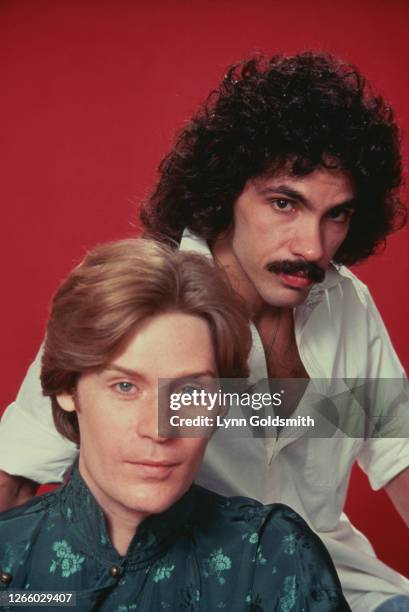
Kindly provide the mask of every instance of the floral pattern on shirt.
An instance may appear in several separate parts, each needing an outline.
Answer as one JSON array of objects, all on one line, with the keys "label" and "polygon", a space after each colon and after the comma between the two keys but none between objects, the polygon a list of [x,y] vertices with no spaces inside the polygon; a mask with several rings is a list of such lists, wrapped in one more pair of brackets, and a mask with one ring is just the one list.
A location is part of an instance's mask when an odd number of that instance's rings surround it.
[{"label": "floral pattern on shirt", "polygon": [[295,553],[296,547],[295,533],[291,533],[289,534],[283,538],[283,551],[287,554],[292,555]]},{"label": "floral pattern on shirt", "polygon": [[211,554],[205,561],[205,567],[207,568],[204,575],[207,577],[215,575],[218,581],[221,585],[225,584],[226,580],[222,573],[227,571],[231,569],[232,563],[230,557],[224,554],[222,547],[221,549],[214,550]]},{"label": "floral pattern on shirt", "polygon": [[[300,517],[287,507],[279,504],[265,507],[253,500],[237,497],[229,500],[194,485],[174,506],[163,513],[149,517],[141,523],[125,556],[120,556],[111,544],[103,513],[75,469],[70,481],[63,488],[35,499],[24,506],[0,514],[0,571],[8,571],[13,576],[9,583],[0,583],[0,590],[19,589],[64,591],[68,588],[76,593],[76,611],[81,612],[198,612],[203,610],[227,612],[306,612],[345,612],[349,609],[343,598],[338,580],[325,548]],[[115,565],[120,571],[113,572]]]},{"label": "floral pattern on shirt", "polygon": [[290,576],[286,576],[284,580],[284,586],[285,596],[280,597],[279,606],[279,612],[289,612],[294,609],[296,601],[296,578],[294,574]]},{"label": "floral pattern on shirt", "polygon": [[60,567],[62,577],[67,578],[80,571],[85,560],[85,557],[73,553],[70,545],[64,540],[58,541],[53,544],[52,549],[56,554],[57,558],[52,560],[51,564],[49,569],[50,573],[55,573],[58,567]]},{"label": "floral pattern on shirt", "polygon": [[157,583],[165,579],[169,579],[171,576],[175,568],[174,564],[170,565],[163,565],[158,567],[153,577],[153,581]]}]

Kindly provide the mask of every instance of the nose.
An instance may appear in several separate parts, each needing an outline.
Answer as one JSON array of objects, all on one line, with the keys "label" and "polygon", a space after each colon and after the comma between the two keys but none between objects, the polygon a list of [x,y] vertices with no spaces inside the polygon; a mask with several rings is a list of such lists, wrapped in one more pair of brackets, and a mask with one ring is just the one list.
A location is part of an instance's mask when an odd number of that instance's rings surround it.
[{"label": "nose", "polygon": [[318,262],[323,255],[324,251],[322,229],[318,220],[313,218],[308,220],[303,218],[294,230],[290,246],[292,253],[295,257],[302,258],[309,262]]},{"label": "nose", "polygon": [[138,436],[142,438],[148,438],[156,442],[162,443],[169,439],[159,433],[166,431],[166,415],[164,410],[161,410],[158,400],[158,396],[157,392],[149,394],[145,399],[142,406],[138,406],[138,412],[136,420],[136,431]]}]

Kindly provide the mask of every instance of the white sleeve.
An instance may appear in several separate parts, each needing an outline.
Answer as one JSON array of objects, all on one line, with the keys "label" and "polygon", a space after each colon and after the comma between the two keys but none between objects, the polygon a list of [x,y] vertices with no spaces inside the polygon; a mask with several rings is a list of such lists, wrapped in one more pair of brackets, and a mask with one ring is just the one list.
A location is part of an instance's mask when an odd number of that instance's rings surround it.
[{"label": "white sleeve", "polygon": [[[381,438],[367,438],[359,452],[358,463],[367,475],[373,489],[377,490],[383,487],[398,474],[409,466],[409,400],[407,391],[408,386],[404,370],[396,354],[386,329],[379,313],[368,291],[366,291],[366,299],[368,311],[368,331],[369,335],[368,352],[368,378],[377,380],[379,388],[379,396],[388,400],[377,399],[377,404],[382,404],[385,417],[385,424],[380,432]],[[402,393],[398,405],[393,402],[394,388]],[[393,405],[393,418],[388,419],[388,407]]]},{"label": "white sleeve", "polygon": [[60,435],[55,428],[52,415],[50,399],[42,395],[40,375],[42,348],[29,369],[15,401],[5,411],[0,422],[0,469],[12,475],[23,476],[41,484],[55,482],[61,482],[66,471],[75,459],[78,451],[75,445]]}]

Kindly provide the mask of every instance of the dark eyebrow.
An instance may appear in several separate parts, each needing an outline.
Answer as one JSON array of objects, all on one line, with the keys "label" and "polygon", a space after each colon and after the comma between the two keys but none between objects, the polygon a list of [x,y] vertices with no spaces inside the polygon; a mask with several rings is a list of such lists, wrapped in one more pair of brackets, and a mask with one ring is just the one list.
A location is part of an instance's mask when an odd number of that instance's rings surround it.
[{"label": "dark eyebrow", "polygon": [[357,201],[356,199],[352,199],[335,205],[330,208],[329,210],[346,209],[351,209],[355,210],[357,207]]},{"label": "dark eyebrow", "polygon": [[294,200],[298,201],[306,206],[309,206],[309,201],[298,191],[285,185],[280,185],[272,187],[265,187],[260,190],[261,195],[267,195],[272,193],[279,194],[286,196]]},{"label": "dark eyebrow", "polygon": [[[299,202],[303,205],[308,208],[312,208],[312,205],[309,199],[305,198],[305,197],[301,192],[286,185],[279,185],[277,186],[265,187],[260,190],[261,195],[268,195],[272,193],[276,194],[280,194],[285,196],[291,199]],[[331,210],[345,208],[355,209],[357,206],[356,198],[352,198],[352,199],[339,203],[329,207],[328,211]]]}]

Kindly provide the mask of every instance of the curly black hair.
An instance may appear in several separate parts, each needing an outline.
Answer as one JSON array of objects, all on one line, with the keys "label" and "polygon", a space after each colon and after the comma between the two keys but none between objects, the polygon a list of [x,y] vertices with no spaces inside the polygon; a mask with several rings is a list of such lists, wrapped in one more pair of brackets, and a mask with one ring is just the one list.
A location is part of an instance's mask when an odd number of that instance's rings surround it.
[{"label": "curly black hair", "polygon": [[278,170],[288,165],[293,175],[306,175],[319,166],[328,167],[328,160],[352,175],[357,191],[357,209],[352,218],[349,233],[333,259],[339,263],[352,264],[364,260],[383,244],[387,235],[405,223],[406,211],[397,191],[402,182],[402,167],[399,132],[392,110],[380,96],[375,96],[356,68],[325,53],[307,52],[290,57],[274,55],[271,59],[261,56],[231,66],[217,90],[213,91],[198,112],[180,133],[173,149],[162,161],[159,167],[160,178],[152,194],[141,210],[141,220],[147,232],[179,240],[185,226],[211,242],[231,225],[233,205],[249,179]]}]

